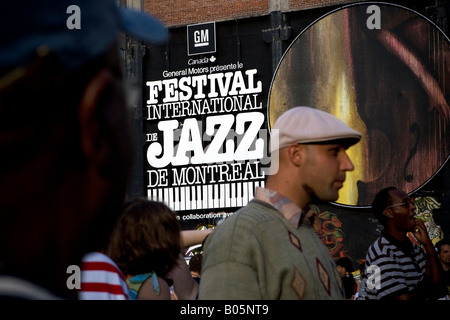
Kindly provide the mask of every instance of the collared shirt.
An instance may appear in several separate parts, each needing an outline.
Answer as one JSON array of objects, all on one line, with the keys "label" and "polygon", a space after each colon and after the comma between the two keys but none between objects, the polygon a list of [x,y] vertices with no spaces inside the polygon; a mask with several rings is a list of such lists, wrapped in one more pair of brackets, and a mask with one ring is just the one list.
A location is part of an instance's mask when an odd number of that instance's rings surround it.
[{"label": "collared shirt", "polygon": [[254,199],[270,204],[278,210],[296,229],[299,225],[303,212],[297,205],[279,193],[275,191],[265,188],[257,187],[255,193]]},{"label": "collared shirt", "polygon": [[336,266],[327,249],[317,236],[309,220],[304,218],[303,210],[277,192],[262,188],[256,190],[254,199],[218,226],[205,242],[200,287],[199,299],[235,300],[246,299],[258,300],[265,299],[343,299],[343,289],[341,279]]}]

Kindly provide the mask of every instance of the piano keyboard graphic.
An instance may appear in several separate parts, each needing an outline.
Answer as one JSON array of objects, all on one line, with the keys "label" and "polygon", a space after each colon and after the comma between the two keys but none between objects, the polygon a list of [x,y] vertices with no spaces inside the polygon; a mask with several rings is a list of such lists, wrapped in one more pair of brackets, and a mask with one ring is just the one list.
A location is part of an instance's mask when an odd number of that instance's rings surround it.
[{"label": "piano keyboard graphic", "polygon": [[148,198],[151,199],[165,202],[173,211],[180,211],[206,209],[216,209],[245,206],[254,196],[255,187],[264,187],[264,181],[251,181],[247,182],[225,183],[219,184],[183,186],[148,189]]}]

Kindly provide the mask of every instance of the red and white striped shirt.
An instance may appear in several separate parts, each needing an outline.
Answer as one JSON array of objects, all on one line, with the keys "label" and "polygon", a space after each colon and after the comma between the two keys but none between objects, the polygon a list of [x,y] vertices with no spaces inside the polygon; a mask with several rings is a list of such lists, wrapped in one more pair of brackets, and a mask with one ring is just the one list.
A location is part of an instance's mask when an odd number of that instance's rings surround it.
[{"label": "red and white striped shirt", "polygon": [[79,292],[79,300],[129,300],[129,290],[124,276],[118,267],[109,257],[102,253],[98,252],[87,253],[83,258],[81,270],[81,289]]}]

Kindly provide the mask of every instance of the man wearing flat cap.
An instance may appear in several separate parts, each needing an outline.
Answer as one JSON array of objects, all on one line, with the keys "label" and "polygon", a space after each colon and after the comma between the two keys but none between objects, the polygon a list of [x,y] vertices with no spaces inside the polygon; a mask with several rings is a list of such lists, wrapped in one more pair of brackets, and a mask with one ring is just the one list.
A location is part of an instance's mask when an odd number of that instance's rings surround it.
[{"label": "man wearing flat cap", "polygon": [[207,239],[204,245],[204,256],[199,299],[249,299],[253,300],[302,299],[344,299],[341,279],[335,263],[315,232],[312,215],[309,206],[312,201],[336,201],[346,177],[346,172],[354,169],[353,164],[345,151],[361,139],[361,134],[347,126],[344,122],[330,114],[311,107],[293,107],[278,118],[272,129],[272,163],[278,159],[278,170],[267,176],[265,187],[256,190],[254,199],[221,224]]},{"label": "man wearing flat cap", "polygon": [[[122,208],[130,166],[132,139],[129,131],[117,42],[119,35],[124,32],[143,41],[160,42],[167,38],[167,29],[156,19],[143,13],[119,8],[115,0],[24,0],[24,1],[0,1],[0,138],[0,299],[46,299],[77,298],[76,281],[83,254],[103,248]],[[79,28],[68,28],[72,12],[78,12]]]}]

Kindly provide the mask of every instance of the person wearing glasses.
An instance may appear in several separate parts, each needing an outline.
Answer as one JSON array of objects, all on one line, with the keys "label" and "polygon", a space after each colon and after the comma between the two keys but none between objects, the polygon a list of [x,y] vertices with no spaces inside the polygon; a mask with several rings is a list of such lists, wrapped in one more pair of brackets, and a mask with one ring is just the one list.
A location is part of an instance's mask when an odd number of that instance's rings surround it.
[{"label": "person wearing glasses", "polygon": [[[366,254],[365,273],[363,277],[359,292],[359,300],[377,300],[386,299],[390,300],[437,299],[442,295],[441,280],[441,267],[434,246],[428,235],[427,230],[423,222],[415,217],[416,206],[413,200],[405,192],[394,187],[388,187],[378,192],[372,203],[372,212],[384,228],[380,236],[374,243],[370,245]],[[422,246],[412,243],[407,235],[409,231]]]}]

